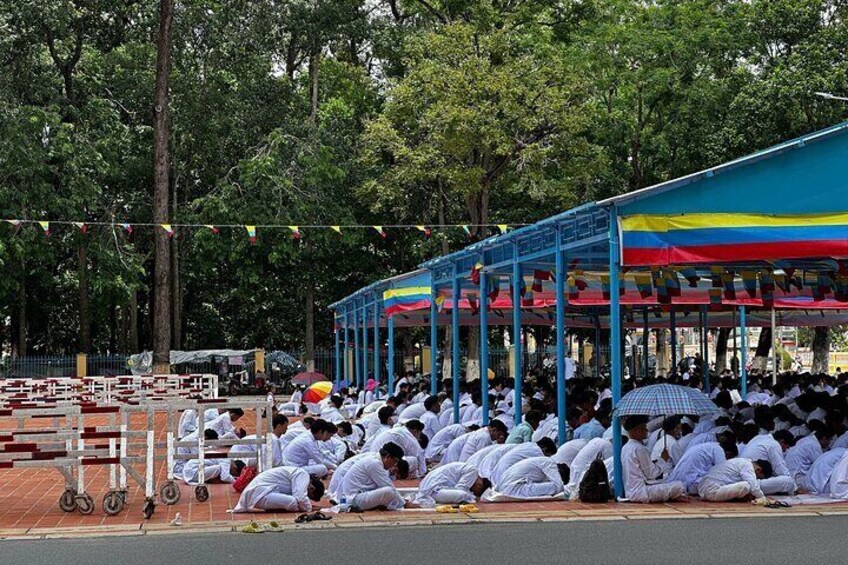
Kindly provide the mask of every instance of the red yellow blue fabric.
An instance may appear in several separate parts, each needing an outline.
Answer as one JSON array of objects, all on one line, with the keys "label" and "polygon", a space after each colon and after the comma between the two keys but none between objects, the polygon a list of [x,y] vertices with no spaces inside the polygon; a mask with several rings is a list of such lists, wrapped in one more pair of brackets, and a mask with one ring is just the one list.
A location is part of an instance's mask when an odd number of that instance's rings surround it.
[{"label": "red yellow blue fabric", "polygon": [[636,214],[620,218],[623,264],[627,266],[664,266],[676,264],[702,264],[707,263],[819,257],[848,258],[848,212],[827,214],[787,215],[773,215],[742,213],[700,213],[673,215],[665,214]]}]

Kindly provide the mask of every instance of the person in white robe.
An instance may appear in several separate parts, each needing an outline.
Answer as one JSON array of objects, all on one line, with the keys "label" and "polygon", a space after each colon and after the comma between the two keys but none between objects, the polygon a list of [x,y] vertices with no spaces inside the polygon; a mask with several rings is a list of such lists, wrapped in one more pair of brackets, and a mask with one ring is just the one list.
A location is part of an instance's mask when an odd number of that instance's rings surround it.
[{"label": "person in white robe", "polygon": [[461,504],[474,502],[492,485],[488,480],[478,476],[476,468],[467,463],[456,462],[440,466],[429,473],[420,484],[418,493],[414,500],[419,505],[423,507],[432,507],[438,504]]},{"label": "person in white robe", "polygon": [[319,442],[326,442],[335,432],[335,425],[317,419],[311,426],[309,432],[301,434],[288,444],[282,452],[282,462],[284,466],[290,466],[302,468],[310,475],[320,477],[326,476],[330,470],[335,469],[337,465],[321,449]]},{"label": "person in white robe", "polygon": [[197,420],[198,414],[196,410],[192,409],[186,409],[181,415],[178,425],[177,438],[182,438],[197,430],[198,428],[198,424]]},{"label": "person in white robe", "polygon": [[206,428],[215,430],[218,433],[219,439],[234,439],[239,437],[239,431],[234,424],[239,421],[244,414],[242,409],[237,408],[228,410],[222,413],[215,419],[206,423]]},{"label": "person in white robe", "polygon": [[425,412],[421,415],[420,420],[424,426],[423,433],[430,439],[434,438],[437,433],[442,429],[439,419],[440,404],[436,397],[429,397],[424,402]]},{"label": "person in white robe", "polygon": [[468,428],[462,424],[453,424],[439,430],[430,440],[427,448],[425,451],[425,457],[428,462],[439,462],[444,452],[453,440],[469,432]]},{"label": "person in white robe", "polygon": [[[204,459],[204,483],[216,482],[225,483],[233,483],[246,466],[244,462],[236,460],[214,458],[212,459]],[[189,485],[195,485],[199,483],[199,479],[200,463],[199,459],[191,459],[186,462],[182,472],[182,479]]]},{"label": "person in white robe", "polygon": [[506,438],[506,428],[503,423],[497,420],[492,420],[489,425],[476,431],[459,437],[449,445],[442,459],[442,463],[461,462],[465,462],[476,452],[494,443],[504,443]]},{"label": "person in white robe", "polygon": [[848,453],[845,453],[834,466],[827,487],[827,491],[831,498],[844,500],[848,500]]},{"label": "person in white robe", "polygon": [[[178,441],[190,444],[189,446],[183,447],[177,447],[175,454],[181,456],[198,455],[198,448],[199,430],[194,431]],[[178,478],[182,476],[185,465],[191,458],[182,457],[180,458],[175,457],[174,460],[173,470],[174,476]],[[211,429],[206,429],[204,432],[204,437],[206,441],[213,441],[218,439],[218,433]]]},{"label": "person in white robe", "polygon": [[[761,482],[767,475],[761,466],[763,459],[756,462],[745,458],[739,457],[730,459],[717,465],[706,474],[701,480],[698,487],[698,494],[704,500],[714,502],[725,502],[733,500],[750,498],[757,499],[764,499],[765,495],[761,487]],[[767,461],[766,465],[771,466]]]},{"label": "person in white robe", "polygon": [[399,446],[404,453],[404,459],[410,464],[410,478],[416,478],[423,477],[427,471],[426,458],[419,442],[419,437],[423,430],[423,424],[417,420],[410,420],[404,425],[395,427],[378,435],[368,448],[369,452],[379,452],[386,443],[393,443]]},{"label": "person in white robe", "polygon": [[421,403],[411,404],[401,411],[397,413],[398,423],[404,424],[411,420],[419,420],[427,410],[423,402]]},{"label": "person in white robe", "polygon": [[478,475],[485,478],[490,478],[495,466],[504,454],[514,448],[518,444],[507,444],[494,444],[482,449],[470,457],[466,462],[474,466],[478,471]]},{"label": "person in white robe", "polygon": [[570,474],[569,481],[565,488],[566,497],[573,500],[577,499],[579,492],[579,485],[590,465],[595,459],[607,459],[612,457],[612,442],[603,438],[596,438],[589,441],[577,454],[574,458],[570,467]]},{"label": "person in white robe", "polygon": [[379,453],[363,452],[352,457],[342,462],[334,472],[327,487],[327,494],[334,503],[339,500],[338,495],[341,485],[346,474],[354,464],[363,459],[368,458],[372,458],[379,459]]},{"label": "person in white robe", "polygon": [[346,418],[341,411],[343,404],[342,396],[334,395],[331,398],[329,405],[322,408],[320,416],[321,419],[334,424],[338,424],[346,420]]},{"label": "person in white robe", "polygon": [[761,481],[761,488],[765,494],[794,494],[796,489],[795,481],[784,459],[784,452],[794,445],[794,438],[791,433],[785,430],[781,430],[770,434],[757,435],[740,452],[740,456],[753,461],[760,460],[767,460],[771,464],[773,473],[771,477]]},{"label": "person in white robe", "polygon": [[647,417],[631,416],[625,422],[625,428],[628,432],[629,439],[621,450],[622,471],[625,495],[631,502],[651,503],[668,501],[684,496],[686,491],[684,484],[678,481],[662,483],[653,483],[671,468],[670,457],[667,451],[663,451],[659,463],[651,462],[650,453],[642,442],[647,438]]},{"label": "person in white robe", "polygon": [[324,492],[323,484],[316,478],[311,478],[305,470],[295,467],[283,466],[264,471],[256,476],[245,489],[242,493],[237,504],[233,510],[234,513],[267,511],[288,512],[308,512],[312,510],[312,502],[320,500]]},{"label": "person in white robe", "polygon": [[559,447],[556,454],[552,455],[555,462],[559,464],[564,464],[571,468],[574,460],[581,449],[587,445],[590,440],[582,439],[573,439],[566,442]]},{"label": "person in white robe", "polygon": [[831,440],[833,436],[833,432],[822,425],[814,434],[801,439],[792,447],[787,450],[784,457],[787,467],[798,488],[803,488],[806,476],[813,464],[828,448]]},{"label": "person in white robe", "polygon": [[495,486],[496,490],[507,471],[515,464],[522,460],[537,457],[552,457],[556,452],[556,446],[551,438],[544,438],[537,443],[509,444],[510,445],[517,445],[514,449],[504,452],[488,477]]},{"label": "person in white robe", "polygon": [[827,494],[830,490],[830,481],[833,470],[844,454],[848,452],[848,448],[833,448],[823,454],[813,463],[806,476],[802,487],[811,494]]},{"label": "person in white robe", "polygon": [[388,442],[382,446],[379,452],[379,458],[363,458],[355,462],[346,473],[336,494],[337,497],[346,499],[352,509],[363,511],[384,507],[390,510],[398,510],[404,507],[406,502],[394,486],[389,472],[396,467],[399,461],[404,455],[403,451],[396,443]]},{"label": "person in white robe", "polygon": [[501,483],[497,486],[497,492],[516,499],[529,499],[551,497],[562,494],[564,485],[560,468],[550,457],[543,456],[523,460],[510,467],[501,479]]},{"label": "person in white robe", "polygon": [[678,481],[683,483],[688,494],[697,494],[699,482],[712,468],[737,454],[736,446],[732,444],[732,450],[728,453],[719,443],[704,443],[687,451],[668,476],[668,481]]},{"label": "person in white robe", "polygon": [[[276,467],[282,465],[282,452],[280,440],[287,432],[288,426],[288,419],[285,415],[279,414],[275,414],[272,419],[273,428],[272,433],[273,437],[270,438],[271,452],[271,466]],[[248,466],[256,467],[258,463],[257,458],[257,448],[256,444],[241,444],[230,447],[230,456],[241,456],[240,460],[244,461]],[[256,440],[257,436],[255,433],[241,438],[245,440]],[[264,459],[266,453],[266,447],[264,444],[259,452]]]}]

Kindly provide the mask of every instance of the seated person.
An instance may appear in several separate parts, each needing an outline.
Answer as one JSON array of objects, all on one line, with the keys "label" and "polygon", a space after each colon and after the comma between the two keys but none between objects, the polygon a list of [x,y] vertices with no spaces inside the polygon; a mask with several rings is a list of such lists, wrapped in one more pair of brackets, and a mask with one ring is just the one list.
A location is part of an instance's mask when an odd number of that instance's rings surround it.
[{"label": "seated person", "polygon": [[311,501],[319,501],[324,493],[324,486],[318,478],[309,476],[305,470],[287,466],[282,466],[263,471],[254,478],[241,494],[233,513],[244,512],[273,511],[288,512],[308,512],[312,510]]},{"label": "seated person", "polygon": [[685,495],[685,488],[683,483],[678,481],[663,483],[655,483],[651,482],[660,479],[663,473],[670,470],[670,456],[667,450],[661,451],[661,463],[652,462],[649,450],[643,443],[648,435],[647,422],[649,418],[642,416],[630,416],[625,421],[625,426],[629,439],[621,450],[622,471],[625,495],[631,502],[640,502],[645,503],[662,502],[675,499]]},{"label": "seated person", "polygon": [[715,502],[724,502],[734,500],[741,500],[764,499],[765,495],[761,487],[761,481],[766,480],[771,476],[772,472],[771,464],[766,460],[753,461],[740,457],[731,459],[719,464],[704,476],[699,484],[698,489],[699,496],[705,500]]}]

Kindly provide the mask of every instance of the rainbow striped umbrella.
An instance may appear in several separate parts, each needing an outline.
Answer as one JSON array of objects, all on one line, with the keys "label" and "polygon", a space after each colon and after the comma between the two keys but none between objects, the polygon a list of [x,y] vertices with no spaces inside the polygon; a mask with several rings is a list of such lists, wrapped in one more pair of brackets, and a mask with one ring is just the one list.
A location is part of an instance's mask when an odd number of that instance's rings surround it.
[{"label": "rainbow striped umbrella", "polygon": [[332,393],[333,385],[330,381],[320,381],[309,386],[304,393],[303,398],[303,402],[309,404],[318,404]]}]

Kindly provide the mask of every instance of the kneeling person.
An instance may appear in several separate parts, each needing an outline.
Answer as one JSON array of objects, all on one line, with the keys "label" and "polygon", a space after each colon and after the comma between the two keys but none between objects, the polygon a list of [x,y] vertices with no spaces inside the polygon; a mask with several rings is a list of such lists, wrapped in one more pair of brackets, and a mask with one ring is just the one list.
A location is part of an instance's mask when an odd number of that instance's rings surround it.
[{"label": "kneeling person", "polygon": [[379,452],[379,458],[370,457],[359,460],[347,471],[337,494],[341,498],[346,498],[352,509],[361,511],[384,507],[390,510],[399,510],[405,506],[405,501],[392,483],[390,472],[397,467],[399,460],[403,458],[404,454],[403,450],[396,444],[390,442],[383,445]]},{"label": "kneeling person", "polygon": [[233,512],[281,511],[288,512],[308,512],[312,510],[311,501],[319,501],[324,493],[324,486],[318,478],[309,476],[307,472],[299,468],[286,466],[266,470],[255,477],[243,492]]}]

